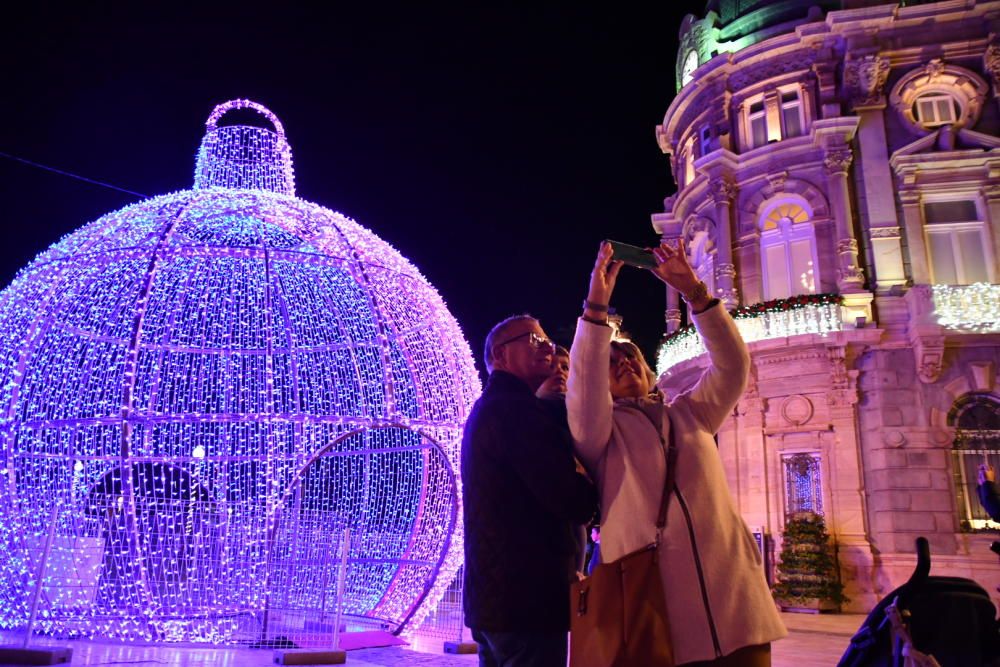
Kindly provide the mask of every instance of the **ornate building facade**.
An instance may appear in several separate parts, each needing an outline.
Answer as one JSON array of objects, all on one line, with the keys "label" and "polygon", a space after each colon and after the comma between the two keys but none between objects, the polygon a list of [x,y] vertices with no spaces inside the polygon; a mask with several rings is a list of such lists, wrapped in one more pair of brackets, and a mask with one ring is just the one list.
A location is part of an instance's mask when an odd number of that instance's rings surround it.
[{"label": "ornate building facade", "polygon": [[[971,577],[992,592],[1000,582],[1000,564],[987,546],[999,537],[975,498],[976,468],[984,459],[1000,470],[1000,109],[1000,3],[965,0],[919,3],[711,0],[702,19],[688,15],[681,27],[677,71],[678,91],[655,135],[669,158],[677,190],[652,223],[665,240],[684,237],[695,269],[736,316],[755,360],[749,389],[717,438],[734,494],[745,519],[760,534],[772,566],[786,515],[806,508],[823,513],[833,535],[850,610],[863,611],[908,577],[915,563],[914,539],[922,534],[930,540],[935,574]],[[705,365],[704,349],[687,326],[678,295],[667,290],[667,335],[658,356],[660,383],[669,394],[686,389]]]}]

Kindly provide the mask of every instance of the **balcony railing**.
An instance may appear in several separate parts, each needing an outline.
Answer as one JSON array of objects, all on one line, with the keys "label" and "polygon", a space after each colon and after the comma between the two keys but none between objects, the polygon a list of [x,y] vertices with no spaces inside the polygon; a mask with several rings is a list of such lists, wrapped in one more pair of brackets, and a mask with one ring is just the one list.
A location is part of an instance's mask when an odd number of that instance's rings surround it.
[{"label": "balcony railing", "polygon": [[[748,343],[803,334],[823,334],[841,330],[843,326],[840,312],[841,296],[836,294],[818,294],[814,295],[803,295],[742,307],[731,313],[744,340]],[[705,348],[695,328],[690,325],[672,334],[663,341],[657,354],[657,374],[661,375],[676,365],[705,353]]]}]

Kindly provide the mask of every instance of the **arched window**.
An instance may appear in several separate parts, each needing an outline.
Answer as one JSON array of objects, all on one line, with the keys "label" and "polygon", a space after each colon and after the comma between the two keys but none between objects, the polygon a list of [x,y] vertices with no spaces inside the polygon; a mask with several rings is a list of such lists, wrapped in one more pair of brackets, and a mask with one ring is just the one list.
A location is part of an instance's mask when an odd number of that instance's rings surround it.
[{"label": "arched window", "polygon": [[957,402],[948,415],[949,424],[957,429],[952,452],[954,477],[959,521],[963,529],[997,528],[980,505],[977,493],[977,472],[980,464],[988,463],[1000,473],[1000,400],[988,394],[969,394]]},{"label": "arched window", "polygon": [[796,198],[778,200],[764,207],[760,218],[762,279],[764,297],[769,300],[816,292],[818,263],[814,227],[810,224],[811,212],[804,199]]}]

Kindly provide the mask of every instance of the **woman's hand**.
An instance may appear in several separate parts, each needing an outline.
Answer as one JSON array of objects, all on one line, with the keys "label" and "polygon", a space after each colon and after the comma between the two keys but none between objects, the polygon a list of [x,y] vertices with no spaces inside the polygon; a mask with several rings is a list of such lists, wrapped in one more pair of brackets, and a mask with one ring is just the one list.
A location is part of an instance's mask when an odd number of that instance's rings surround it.
[{"label": "woman's hand", "polygon": [[684,239],[678,239],[678,246],[676,250],[664,242],[657,248],[653,248],[652,251],[658,263],[658,267],[649,270],[662,281],[679,292],[697,312],[709,303],[711,299],[706,295],[701,299],[697,298],[693,301],[687,298],[695,293],[700,281],[688,262]]},{"label": "woman's hand", "polygon": [[598,306],[603,306],[604,310],[585,308],[584,315],[590,319],[607,320],[607,308],[616,283],[617,277],[624,262],[613,260],[613,249],[609,243],[603,242],[601,246],[591,275],[587,301]]}]

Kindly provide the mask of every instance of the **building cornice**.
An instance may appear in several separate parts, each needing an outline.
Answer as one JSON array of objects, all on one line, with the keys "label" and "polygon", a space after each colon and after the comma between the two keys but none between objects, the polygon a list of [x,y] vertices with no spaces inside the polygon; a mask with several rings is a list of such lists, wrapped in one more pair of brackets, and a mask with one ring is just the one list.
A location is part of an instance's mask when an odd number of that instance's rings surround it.
[{"label": "building cornice", "polygon": [[[937,30],[949,22],[1000,18],[1000,1],[978,3],[973,0],[950,0],[907,7],[886,5],[828,12],[825,21],[799,25],[794,32],[773,37],[735,52],[720,54],[703,64],[695,71],[693,80],[681,89],[668,108],[662,124],[656,127],[657,142],[664,153],[673,153],[677,141],[693,119],[711,105],[701,97],[707,93],[713,97],[729,91],[737,102],[746,88],[766,80],[795,72],[810,70],[815,63],[833,57],[838,62],[843,59],[843,42],[848,42],[848,51],[857,53],[858,57],[873,53],[887,59],[892,68],[926,61],[926,47],[916,47],[901,49],[884,48],[893,32],[908,29],[925,29],[928,18],[935,18]],[[947,60],[981,57],[991,38],[984,36],[944,42],[936,55]],[[870,48],[851,48],[850,42],[864,43],[865,37],[873,43]],[[766,62],[774,64],[757,75],[750,71]]]}]

